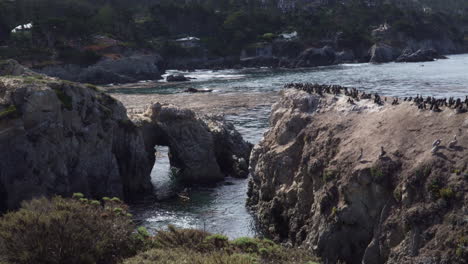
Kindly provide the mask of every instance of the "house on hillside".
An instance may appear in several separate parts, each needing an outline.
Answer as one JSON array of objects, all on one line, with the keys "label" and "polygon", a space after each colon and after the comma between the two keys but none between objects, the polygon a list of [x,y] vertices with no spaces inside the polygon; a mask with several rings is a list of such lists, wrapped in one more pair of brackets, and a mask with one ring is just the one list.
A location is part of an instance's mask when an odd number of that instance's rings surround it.
[{"label": "house on hillside", "polygon": [[16,27],[11,30],[11,33],[15,33],[24,31],[28,31],[32,29],[33,25],[31,21],[30,23],[25,24],[16,26]]},{"label": "house on hillside", "polygon": [[191,36],[187,36],[189,37],[180,38],[175,40],[179,45],[185,48],[196,48],[201,46],[201,42],[199,38]]},{"label": "house on hillside", "polygon": [[292,32],[286,32],[279,35],[280,38],[284,40],[288,40],[288,41],[297,39],[298,37],[298,32],[296,31]]}]

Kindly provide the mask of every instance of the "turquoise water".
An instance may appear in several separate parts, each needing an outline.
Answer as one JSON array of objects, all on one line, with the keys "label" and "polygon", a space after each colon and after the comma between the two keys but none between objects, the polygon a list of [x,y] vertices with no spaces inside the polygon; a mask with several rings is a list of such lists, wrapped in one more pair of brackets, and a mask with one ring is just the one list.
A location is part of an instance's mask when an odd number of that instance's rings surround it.
[{"label": "turquoise water", "polygon": [[[189,87],[200,89],[213,89],[215,93],[239,93],[240,97],[245,92],[256,92],[260,93],[280,90],[286,82],[307,82],[342,85],[379,93],[389,96],[413,96],[420,94],[427,96],[446,97],[451,96],[464,98],[468,93],[468,55],[455,55],[446,60],[422,63],[351,64],[305,69],[284,70],[256,69],[212,71],[198,71],[183,74],[196,79],[188,83],[168,84],[163,82],[151,88],[125,89],[113,90],[122,93],[159,94],[178,93]],[[152,173],[152,179],[156,189],[156,197],[132,206],[135,215],[139,223],[154,231],[170,224],[186,228],[198,228],[227,235],[231,238],[256,235],[255,224],[245,205],[248,180],[236,179],[227,179],[225,183],[209,187],[193,187],[190,192],[191,202],[183,202],[178,199],[172,198],[177,188],[177,183],[172,177],[167,155],[167,148],[158,148],[157,160]],[[241,114],[227,116],[236,126],[246,139],[253,143],[259,142],[268,125],[269,107],[259,106]],[[167,73],[177,73],[175,70]]]}]

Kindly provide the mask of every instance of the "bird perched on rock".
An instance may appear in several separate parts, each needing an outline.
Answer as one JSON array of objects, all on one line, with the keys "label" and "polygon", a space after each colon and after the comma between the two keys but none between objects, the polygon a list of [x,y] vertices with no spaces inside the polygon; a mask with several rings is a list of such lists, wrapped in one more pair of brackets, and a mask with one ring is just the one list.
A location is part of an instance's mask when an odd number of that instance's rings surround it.
[{"label": "bird perched on rock", "polygon": [[455,135],[453,140],[449,142],[448,147],[450,148],[454,148],[458,142],[457,140],[457,136]]},{"label": "bird perched on rock", "polygon": [[431,149],[431,153],[434,154],[436,153],[439,148],[439,147],[441,143],[441,139],[437,139],[432,145],[433,148]]},{"label": "bird perched on rock", "polygon": [[358,160],[358,161],[362,159],[363,155],[363,148],[360,148],[360,154],[357,160]]},{"label": "bird perched on rock", "polygon": [[383,158],[386,154],[386,151],[385,151],[383,146],[381,146],[381,152],[379,156],[379,158]]}]

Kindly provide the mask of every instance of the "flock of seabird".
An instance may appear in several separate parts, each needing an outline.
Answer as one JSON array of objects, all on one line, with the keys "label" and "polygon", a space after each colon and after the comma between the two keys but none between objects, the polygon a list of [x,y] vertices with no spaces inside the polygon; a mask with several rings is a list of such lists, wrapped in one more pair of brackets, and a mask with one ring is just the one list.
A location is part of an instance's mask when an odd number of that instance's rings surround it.
[{"label": "flock of seabird", "polygon": [[[292,88],[304,91],[310,93],[314,93],[320,96],[327,94],[338,95],[343,94],[349,97],[347,102],[351,104],[355,104],[355,102],[363,99],[372,100],[378,105],[383,105],[387,100],[386,96],[382,101],[382,97],[376,93],[373,94],[359,91],[355,88],[349,88],[337,85],[325,85],[306,83],[287,83],[284,87],[289,89]],[[448,98],[438,99],[431,97],[424,98],[423,96],[418,95],[415,97],[406,97],[402,100],[405,102],[413,102],[420,110],[424,110],[428,109],[435,112],[441,112],[443,107],[454,109],[458,113],[464,113],[468,112],[468,96],[466,96],[465,100],[459,99],[461,98],[456,99],[452,97]],[[442,140],[438,138],[432,145],[431,153],[435,155],[441,146]],[[453,140],[448,143],[448,148],[455,148],[458,142],[456,134]],[[381,152],[378,158],[383,158],[386,156],[386,152],[383,146],[381,146]],[[396,105],[400,104],[398,96],[392,99],[391,105]],[[358,160],[362,159],[363,151],[361,147],[361,153]]]},{"label": "flock of seabird", "polygon": [[[387,97],[382,98],[379,94],[375,93],[373,94],[359,91],[355,88],[349,88],[337,85],[324,85],[308,83],[287,83],[284,88],[293,88],[305,91],[309,93],[314,93],[322,96],[325,94],[331,94],[336,95],[343,94],[349,97],[347,101],[348,103],[352,104],[363,99],[373,100],[378,105],[382,105],[387,101]],[[425,98],[422,96],[418,95],[415,97],[404,97],[403,102],[412,102],[421,110],[430,110],[436,112],[441,112],[443,107],[454,109],[458,113],[464,113],[468,112],[468,96],[463,100],[459,98],[457,99],[452,97],[448,98],[438,99],[430,96]],[[400,104],[400,99],[397,97],[392,98],[391,104],[396,105]]]}]

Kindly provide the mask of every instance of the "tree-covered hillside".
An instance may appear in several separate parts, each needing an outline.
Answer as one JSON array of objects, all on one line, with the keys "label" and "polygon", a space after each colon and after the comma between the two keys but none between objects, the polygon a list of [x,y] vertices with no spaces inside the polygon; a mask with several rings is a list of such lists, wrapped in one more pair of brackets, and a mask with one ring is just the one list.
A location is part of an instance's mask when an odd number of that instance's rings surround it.
[{"label": "tree-covered hillside", "polygon": [[[467,24],[466,16],[462,14],[467,1],[454,0],[386,1],[350,0],[346,1],[302,0],[293,1],[265,0],[202,0],[198,1],[150,0],[131,1],[127,0],[0,0],[0,45],[7,45],[0,48],[0,57],[11,57],[29,61],[60,60],[86,64],[98,59],[99,54],[93,54],[93,49],[82,48],[92,44],[91,39],[97,35],[102,35],[118,40],[126,47],[153,49],[166,56],[183,55],[184,51],[170,40],[186,36],[195,36],[199,38],[210,53],[217,56],[238,55],[242,49],[259,41],[269,41],[279,33],[296,31],[304,42],[312,44],[335,38],[339,32],[341,44],[350,47],[369,44],[371,40],[371,31],[383,23],[392,23],[402,31],[420,38],[430,35],[443,34],[455,39],[463,39],[463,23]],[[32,22],[32,29],[12,31],[15,27]],[[295,9],[282,9],[281,7],[289,2],[298,2]],[[435,9],[422,8],[423,3]],[[450,8],[459,12],[446,12]]]}]

